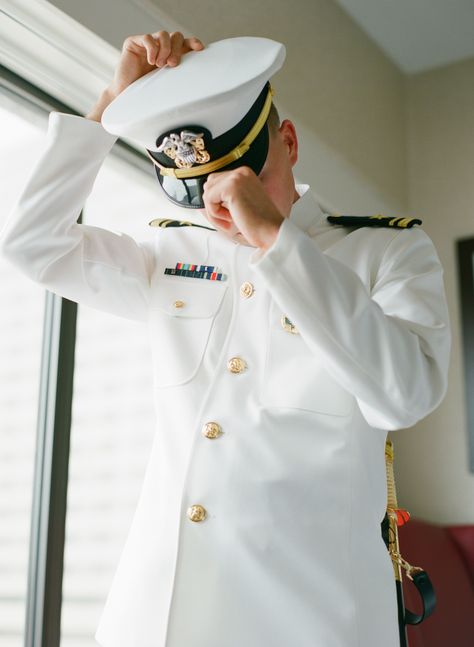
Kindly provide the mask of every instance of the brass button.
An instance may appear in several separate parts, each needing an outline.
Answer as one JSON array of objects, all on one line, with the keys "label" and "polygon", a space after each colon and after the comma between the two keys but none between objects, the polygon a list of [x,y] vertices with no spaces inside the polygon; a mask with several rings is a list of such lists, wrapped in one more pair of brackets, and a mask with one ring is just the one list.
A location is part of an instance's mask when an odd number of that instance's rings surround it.
[{"label": "brass button", "polygon": [[185,306],[185,302],[180,300],[176,300],[178,301],[175,301],[173,305],[174,305],[175,308],[183,308]]},{"label": "brass button", "polygon": [[219,437],[223,433],[221,427],[218,423],[214,422],[208,422],[204,424],[202,430],[202,434],[209,439],[213,439]]},{"label": "brass button", "polygon": [[243,372],[247,367],[247,366],[246,362],[242,359],[238,357],[232,357],[234,358],[229,359],[227,364],[227,368],[231,373],[235,373],[235,374]]},{"label": "brass button", "polygon": [[240,290],[240,295],[245,298],[249,298],[254,292],[254,287],[251,283],[246,281],[241,285]]},{"label": "brass button", "polygon": [[204,520],[206,516],[206,510],[202,505],[196,504],[189,507],[187,511],[187,515],[190,520],[196,522]]},{"label": "brass button", "polygon": [[299,332],[294,324],[290,321],[286,315],[282,315],[281,320],[281,324],[284,330],[291,333],[295,334],[299,334]]}]

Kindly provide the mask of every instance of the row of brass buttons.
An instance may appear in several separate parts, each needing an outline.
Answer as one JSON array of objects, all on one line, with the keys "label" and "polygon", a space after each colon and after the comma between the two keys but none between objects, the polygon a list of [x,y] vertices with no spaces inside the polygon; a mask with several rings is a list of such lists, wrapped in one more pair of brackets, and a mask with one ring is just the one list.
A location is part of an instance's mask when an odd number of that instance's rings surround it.
[{"label": "row of brass buttons", "polygon": [[[209,439],[215,439],[221,436],[223,433],[221,426],[215,421],[211,421],[204,424],[202,430],[202,434]],[[199,504],[194,504],[188,508],[187,513],[189,519],[194,522],[199,522],[205,519],[207,513],[205,507]],[[227,368],[231,373],[238,374],[243,372],[247,367],[246,361],[239,357],[231,357],[227,363]],[[254,292],[254,286],[249,282],[244,282],[240,288],[240,295],[244,298],[248,298],[252,296]],[[181,307],[185,305],[180,302],[175,302],[175,307]]]},{"label": "row of brass buttons", "polygon": [[[188,517],[191,521],[198,522],[203,521],[206,517],[206,510],[203,505],[198,504],[194,504],[188,508],[187,513]],[[204,424],[202,430],[202,434],[206,437],[210,439],[214,439],[219,437],[223,433],[220,425],[216,422],[212,421]]]},{"label": "row of brass buttons", "polygon": [[[238,374],[243,372],[247,367],[246,361],[239,357],[233,357],[228,360],[227,364],[227,368],[231,373]],[[241,297],[248,298],[254,294],[254,288],[251,282],[246,281],[241,285],[240,290]]]},{"label": "row of brass buttons", "polygon": [[[245,298],[248,298],[253,295],[254,291],[254,287],[251,282],[246,281],[241,285],[240,290],[240,295]],[[173,304],[174,308],[179,309],[185,307],[185,302],[181,300],[176,300]]]}]

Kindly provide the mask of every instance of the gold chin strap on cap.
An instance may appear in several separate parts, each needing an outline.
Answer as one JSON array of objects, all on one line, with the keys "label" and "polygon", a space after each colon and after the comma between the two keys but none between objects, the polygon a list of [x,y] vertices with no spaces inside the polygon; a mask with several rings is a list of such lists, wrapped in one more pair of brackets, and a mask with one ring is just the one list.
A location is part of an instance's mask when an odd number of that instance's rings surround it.
[{"label": "gold chin strap on cap", "polygon": [[250,146],[257,136],[263,127],[268,117],[270,110],[274,92],[272,87],[270,86],[262,111],[251,129],[241,142],[227,154],[220,158],[199,166],[187,169],[183,169],[169,168],[162,165],[146,150],[147,154],[155,165],[160,168],[160,175],[172,176],[179,179],[190,178],[208,174],[225,166],[240,158],[249,150]]}]

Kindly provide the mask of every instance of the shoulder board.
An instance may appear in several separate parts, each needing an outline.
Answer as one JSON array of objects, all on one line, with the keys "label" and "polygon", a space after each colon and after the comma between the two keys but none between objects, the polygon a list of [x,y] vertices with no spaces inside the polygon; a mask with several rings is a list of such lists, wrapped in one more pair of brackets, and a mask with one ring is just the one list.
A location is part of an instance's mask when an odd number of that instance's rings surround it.
[{"label": "shoulder board", "polygon": [[416,225],[422,225],[422,220],[415,218],[393,218],[380,215],[368,216],[331,215],[326,217],[329,223],[352,227],[382,227],[405,228],[410,228]]},{"label": "shoulder board", "polygon": [[201,225],[188,221],[181,221],[169,219],[154,219],[147,224],[152,227],[159,227],[163,228],[172,227],[176,227],[191,226],[203,228],[213,231],[217,231],[215,229]]}]

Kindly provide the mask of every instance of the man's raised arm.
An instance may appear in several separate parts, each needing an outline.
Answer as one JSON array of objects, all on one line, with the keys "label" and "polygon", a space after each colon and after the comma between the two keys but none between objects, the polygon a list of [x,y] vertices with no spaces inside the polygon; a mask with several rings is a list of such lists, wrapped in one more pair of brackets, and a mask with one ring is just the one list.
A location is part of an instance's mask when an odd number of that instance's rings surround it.
[{"label": "man's raised arm", "polygon": [[137,242],[125,234],[117,234],[101,228],[77,223],[80,212],[93,187],[95,179],[104,160],[117,138],[106,131],[100,123],[102,113],[110,102],[135,80],[157,67],[178,65],[183,53],[204,47],[197,38],[186,39],[179,33],[159,32],[129,37],[125,40],[113,80],[85,118],[53,111],[49,116],[46,146],[34,167],[0,234],[0,253],[22,272],[46,288],[64,297],[126,318],[147,320],[149,280],[154,264],[153,250],[146,244]]}]

